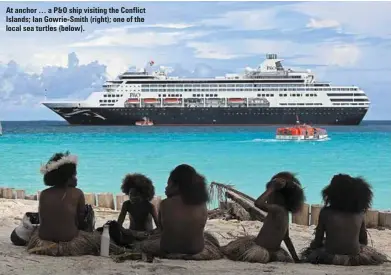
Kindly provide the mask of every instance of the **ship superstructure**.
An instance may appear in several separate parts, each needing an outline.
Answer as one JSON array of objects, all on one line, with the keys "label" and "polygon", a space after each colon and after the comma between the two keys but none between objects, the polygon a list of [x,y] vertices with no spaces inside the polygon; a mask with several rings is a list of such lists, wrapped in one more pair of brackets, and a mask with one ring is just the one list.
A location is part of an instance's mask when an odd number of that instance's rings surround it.
[{"label": "ship superstructure", "polygon": [[301,121],[305,123],[322,124],[356,125],[360,123],[368,110],[370,102],[364,91],[356,86],[334,86],[327,82],[317,82],[314,74],[310,71],[297,71],[283,68],[282,59],[278,59],[277,54],[267,54],[265,60],[256,69],[246,68],[242,74],[227,74],[223,77],[207,78],[189,78],[169,77],[168,68],[162,66],[156,71],[150,73],[145,69],[133,72],[126,72],[122,74],[115,80],[107,81],[103,86],[103,91],[92,93],[85,101],[69,102],[46,101],[42,103],[72,124],[115,125],[132,125],[146,118],[156,125],[207,125],[211,124],[230,125],[293,124],[296,120],[296,116],[300,116]]}]

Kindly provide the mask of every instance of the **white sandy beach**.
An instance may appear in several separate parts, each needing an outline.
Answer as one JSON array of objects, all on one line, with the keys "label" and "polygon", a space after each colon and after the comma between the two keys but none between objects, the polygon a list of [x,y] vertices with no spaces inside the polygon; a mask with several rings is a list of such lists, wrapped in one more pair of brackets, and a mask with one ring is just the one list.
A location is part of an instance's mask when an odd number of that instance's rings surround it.
[{"label": "white sandy beach", "polygon": [[[128,261],[121,263],[115,263],[109,258],[89,256],[75,257],[54,257],[29,255],[23,247],[15,247],[10,241],[9,236],[14,227],[18,225],[25,212],[32,211],[37,211],[38,201],[0,199],[0,274],[75,274],[79,275],[96,274],[141,274],[222,274],[226,275],[247,274],[297,274],[315,275],[320,274],[329,275],[336,274],[340,275],[375,274],[391,274],[391,262],[381,266],[351,267],[325,266],[305,264],[295,264],[271,263],[266,265],[235,262],[226,260],[195,262],[197,261],[167,260],[155,259],[154,263],[148,263],[133,261]],[[206,228],[217,236],[221,244],[226,244],[233,237],[245,234],[244,228],[248,234],[257,234],[262,223],[258,222],[245,222],[214,220],[209,220]],[[391,257],[391,230],[381,230],[369,229],[370,239],[374,246]],[[298,252],[311,241],[314,227],[306,227],[292,224],[291,229],[291,237]],[[101,225],[108,220],[117,218],[118,214],[112,211],[105,211],[101,209],[96,209],[97,227]]]}]

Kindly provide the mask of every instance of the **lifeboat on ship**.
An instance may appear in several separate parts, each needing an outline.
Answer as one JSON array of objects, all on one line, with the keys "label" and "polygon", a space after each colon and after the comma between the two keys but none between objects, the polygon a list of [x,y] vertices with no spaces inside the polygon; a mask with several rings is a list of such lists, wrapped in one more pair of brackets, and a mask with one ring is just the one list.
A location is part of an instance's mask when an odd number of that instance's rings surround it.
[{"label": "lifeboat on ship", "polygon": [[140,102],[139,98],[128,98],[126,101],[127,104],[138,104]]},{"label": "lifeboat on ship", "polygon": [[145,98],[144,100],[143,98],[144,104],[155,104],[159,103],[159,100],[156,98]]},{"label": "lifeboat on ship", "polygon": [[152,126],[155,124],[148,118],[144,117],[143,120],[139,121],[138,121],[134,124],[137,126]]},{"label": "lifeboat on ship", "polygon": [[289,127],[285,127],[277,128],[276,135],[276,139],[281,140],[323,140],[329,137],[326,130],[322,128],[313,127],[309,125],[304,124],[300,124],[299,120],[298,122],[297,120],[297,124],[293,126]]},{"label": "lifeboat on ship", "polygon": [[179,104],[181,103],[181,99],[179,98],[165,98],[164,101],[165,104]]},{"label": "lifeboat on ship", "polygon": [[230,103],[239,104],[245,103],[245,99],[243,98],[228,98],[228,102]]}]

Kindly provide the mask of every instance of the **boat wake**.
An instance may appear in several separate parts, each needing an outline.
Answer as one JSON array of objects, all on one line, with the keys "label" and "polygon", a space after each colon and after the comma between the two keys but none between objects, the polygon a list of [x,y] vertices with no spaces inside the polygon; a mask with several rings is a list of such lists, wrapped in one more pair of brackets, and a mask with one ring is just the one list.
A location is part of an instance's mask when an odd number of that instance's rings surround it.
[{"label": "boat wake", "polygon": [[261,142],[266,143],[281,142],[285,142],[288,140],[284,140],[270,139],[261,139],[258,138],[256,139],[241,141],[239,142],[244,143],[248,143]]},{"label": "boat wake", "polygon": [[318,140],[286,140],[268,139],[261,139],[259,138],[250,140],[240,141],[238,142],[245,143],[260,143],[258,142],[265,143],[270,143],[279,142],[277,143],[284,142],[311,142],[309,141],[316,142],[322,142],[331,140],[328,136],[327,138]]},{"label": "boat wake", "polygon": [[327,138],[318,140],[313,140],[319,142],[329,141],[332,139],[328,137]]}]

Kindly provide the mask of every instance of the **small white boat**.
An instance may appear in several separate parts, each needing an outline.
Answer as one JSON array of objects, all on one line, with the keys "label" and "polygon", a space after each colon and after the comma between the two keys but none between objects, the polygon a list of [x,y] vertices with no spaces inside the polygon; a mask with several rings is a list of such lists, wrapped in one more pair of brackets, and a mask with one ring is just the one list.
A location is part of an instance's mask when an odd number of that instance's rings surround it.
[{"label": "small white boat", "polygon": [[0,121],[0,137],[2,134],[2,125]]},{"label": "small white boat", "polygon": [[152,126],[155,124],[152,121],[145,117],[144,117],[142,121],[138,121],[134,124],[137,126]]}]

